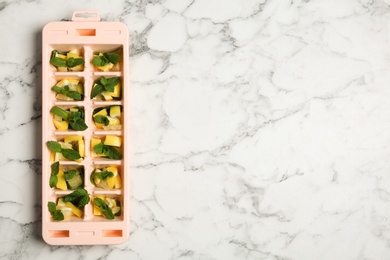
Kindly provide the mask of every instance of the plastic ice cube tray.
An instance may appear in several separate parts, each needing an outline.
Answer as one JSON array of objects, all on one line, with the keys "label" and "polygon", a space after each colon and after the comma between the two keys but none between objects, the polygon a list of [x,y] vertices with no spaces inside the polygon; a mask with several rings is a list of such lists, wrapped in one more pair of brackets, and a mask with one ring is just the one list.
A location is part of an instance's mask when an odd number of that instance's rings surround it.
[{"label": "plastic ice cube tray", "polygon": [[[129,128],[128,109],[128,28],[121,22],[101,22],[98,12],[88,11],[75,11],[71,21],[51,22],[44,27],[42,34],[42,68],[43,72],[42,93],[42,137],[43,141],[42,150],[42,235],[47,244],[59,245],[119,244],[127,240],[129,232],[129,210],[128,206],[129,180],[128,126]],[[73,215],[62,221],[54,221],[48,209],[48,202],[58,203],[58,198],[71,194],[72,190],[62,190],[55,187],[50,188],[49,183],[51,172],[51,165],[58,159],[61,169],[82,169],[84,173],[84,182],[82,187],[88,192],[91,200],[85,207],[80,208],[83,215],[79,217]],[[84,112],[87,129],[83,131],[77,131],[69,129],[59,130],[53,124],[53,114],[49,111],[55,106],[65,109],[72,107],[81,107]],[[69,136],[80,136],[84,142],[85,154],[82,160],[76,161],[64,159],[51,152],[47,145],[47,141],[60,141]],[[51,55],[53,49],[65,53],[76,49],[85,61],[84,67],[79,71],[60,71],[50,63]],[[119,105],[123,108],[120,119],[121,129],[103,129],[96,126],[93,120],[93,112],[95,108],[112,106]],[[114,77],[120,77],[120,97],[110,100],[95,100],[90,97],[94,82],[103,76],[108,79]],[[121,187],[116,189],[106,189],[97,187],[90,182],[90,174],[97,168],[104,168],[109,166],[116,167],[121,180]],[[107,136],[119,136],[122,140],[122,144],[118,149],[122,154],[121,159],[111,159],[96,155],[91,144],[92,138],[103,139]],[[59,100],[51,88],[63,79],[74,79],[82,83],[82,100]],[[105,197],[115,199],[120,203],[121,212],[112,220],[108,220],[104,216],[95,214],[92,199],[99,195]],[[91,62],[95,52],[112,52],[120,50],[120,62],[115,71],[102,71],[96,68]]]}]

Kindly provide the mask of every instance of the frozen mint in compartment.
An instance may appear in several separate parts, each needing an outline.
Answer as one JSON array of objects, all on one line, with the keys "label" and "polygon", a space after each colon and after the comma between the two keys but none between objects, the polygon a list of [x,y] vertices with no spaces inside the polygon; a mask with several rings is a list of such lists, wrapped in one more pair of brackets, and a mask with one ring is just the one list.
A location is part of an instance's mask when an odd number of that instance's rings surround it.
[{"label": "frozen mint in compartment", "polygon": [[84,88],[83,81],[79,78],[73,77],[68,77],[64,78],[59,79],[61,80],[56,80],[56,84],[52,85],[51,89],[55,96],[56,100],[61,101],[80,101],[84,99]]}]

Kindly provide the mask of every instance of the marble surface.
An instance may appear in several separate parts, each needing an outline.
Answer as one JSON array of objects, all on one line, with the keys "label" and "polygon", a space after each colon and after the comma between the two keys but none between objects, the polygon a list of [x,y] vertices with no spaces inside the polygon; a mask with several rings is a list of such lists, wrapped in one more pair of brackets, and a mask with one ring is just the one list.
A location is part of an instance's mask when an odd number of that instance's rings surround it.
[{"label": "marble surface", "polygon": [[[390,0],[384,0],[280,0],[244,0],[93,1],[5,0],[0,3],[1,40],[0,79],[0,145],[0,259],[293,259],[390,259],[390,85]],[[46,23],[71,17],[73,10],[98,10],[104,20],[117,20],[126,23],[130,29],[131,44],[130,51],[132,151],[131,174],[131,231],[129,241],[119,246],[92,246],[54,247],[46,245],[41,239],[41,30]]]}]

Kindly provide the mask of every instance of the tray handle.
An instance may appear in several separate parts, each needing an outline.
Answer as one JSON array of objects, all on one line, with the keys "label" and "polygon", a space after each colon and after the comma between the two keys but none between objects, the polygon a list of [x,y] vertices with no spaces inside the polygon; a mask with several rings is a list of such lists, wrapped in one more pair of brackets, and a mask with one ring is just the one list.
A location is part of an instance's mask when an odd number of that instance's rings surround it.
[{"label": "tray handle", "polygon": [[73,12],[72,21],[79,22],[81,22],[86,21],[84,22],[96,21],[100,21],[100,16],[98,12],[96,11],[75,11]]}]

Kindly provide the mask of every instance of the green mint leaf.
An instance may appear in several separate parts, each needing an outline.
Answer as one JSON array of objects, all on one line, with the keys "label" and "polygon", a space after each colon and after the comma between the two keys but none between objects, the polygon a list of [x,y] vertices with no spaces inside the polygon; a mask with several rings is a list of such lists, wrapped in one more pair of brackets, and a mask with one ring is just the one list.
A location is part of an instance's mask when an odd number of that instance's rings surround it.
[{"label": "green mint leaf", "polygon": [[48,209],[51,214],[51,215],[53,219],[53,220],[58,221],[64,220],[64,216],[62,212],[61,211],[56,209],[56,206],[54,202],[48,202]]},{"label": "green mint leaf", "polygon": [[107,84],[104,85],[104,87],[107,91],[112,92],[114,92],[114,87],[118,84],[120,80],[119,77],[112,77],[114,78],[110,78],[107,80]]},{"label": "green mint leaf", "polygon": [[91,62],[93,65],[99,67],[107,65],[109,62],[109,60],[104,56],[97,56],[93,58]]},{"label": "green mint leaf", "polygon": [[76,151],[72,149],[62,149],[61,151],[63,156],[67,159],[72,160],[76,160],[81,158],[80,154]]},{"label": "green mint leaf", "polygon": [[64,220],[64,216],[62,212],[59,210],[57,210],[52,214],[53,220],[57,221],[61,221]]},{"label": "green mint leaf", "polygon": [[66,67],[67,65],[67,61],[64,59],[57,57],[52,57],[50,60],[50,62],[53,66],[58,67]]},{"label": "green mint leaf", "polygon": [[101,172],[101,178],[99,179],[104,180],[110,177],[112,177],[115,175],[110,171],[105,171]]},{"label": "green mint leaf", "polygon": [[53,175],[57,175],[59,171],[59,162],[56,162],[52,164],[51,167],[51,174]]},{"label": "green mint leaf", "polygon": [[61,152],[62,150],[62,149],[61,145],[57,142],[53,141],[48,141],[47,144],[48,147],[51,151],[56,152]]},{"label": "green mint leaf", "polygon": [[104,155],[111,159],[117,160],[121,159],[122,155],[121,154],[115,147],[109,146],[104,145],[103,151]]},{"label": "green mint leaf", "polygon": [[103,75],[100,79],[100,82],[104,87],[107,83],[107,77],[106,79]]},{"label": "green mint leaf", "polygon": [[103,153],[104,144],[102,143],[98,143],[100,144],[95,145],[93,149],[97,154],[99,154]]},{"label": "green mint leaf", "polygon": [[57,106],[55,106],[51,108],[50,112],[60,117],[64,120],[67,120],[68,118],[69,112],[64,110]]},{"label": "green mint leaf", "polygon": [[58,177],[55,175],[51,175],[49,180],[49,184],[50,188],[52,188],[56,186],[58,182]]},{"label": "green mint leaf", "polygon": [[90,199],[91,198],[87,195],[85,196],[84,196],[79,200],[78,204],[78,208],[79,208],[83,207],[89,203]]},{"label": "green mint leaf", "polygon": [[97,171],[95,170],[91,175],[90,179],[92,184],[96,185],[95,180],[94,182],[95,177],[96,177],[101,180],[105,180],[110,177],[112,177],[115,175],[112,172],[108,171],[95,172]]},{"label": "green mint leaf", "polygon": [[114,52],[115,53],[108,53],[105,55],[112,64],[117,64],[120,60],[120,56],[119,54]]},{"label": "green mint leaf", "polygon": [[66,180],[69,180],[73,178],[77,173],[77,171],[75,170],[69,170],[65,172],[64,171],[64,176]]},{"label": "green mint leaf", "polygon": [[106,116],[98,115],[94,117],[94,120],[96,123],[103,124],[106,126],[109,124],[109,120]]},{"label": "green mint leaf", "polygon": [[56,211],[56,204],[53,202],[48,202],[48,209],[50,213],[52,213]]},{"label": "green mint leaf", "polygon": [[77,131],[83,131],[87,129],[88,127],[84,121],[83,119],[78,119],[75,121],[70,121],[69,123],[72,128],[73,129]]},{"label": "green mint leaf", "polygon": [[64,197],[63,196],[63,201],[66,202],[71,202],[81,198],[88,195],[88,193],[85,189],[81,188],[83,189],[78,189],[69,194]]},{"label": "green mint leaf", "polygon": [[93,202],[95,206],[97,206],[102,212],[106,218],[110,220],[114,219],[115,216],[114,215],[112,212],[111,208],[108,207],[108,206],[102,199],[98,198],[94,198]]},{"label": "green mint leaf", "polygon": [[81,100],[82,98],[81,94],[79,92],[75,91],[68,91],[70,92],[66,95],[69,97],[74,99],[75,100]]},{"label": "green mint leaf", "polygon": [[103,86],[99,84],[95,83],[95,84],[91,92],[91,99],[105,91],[105,90],[104,86]]},{"label": "green mint leaf", "polygon": [[63,89],[62,88],[57,86],[54,86],[50,89],[59,94],[63,94]]},{"label": "green mint leaf", "polygon": [[67,62],[67,67],[72,68],[77,66],[80,65],[84,64],[84,59],[80,58],[74,58],[72,57],[68,59]]}]

